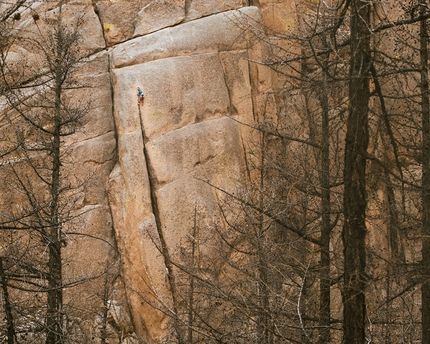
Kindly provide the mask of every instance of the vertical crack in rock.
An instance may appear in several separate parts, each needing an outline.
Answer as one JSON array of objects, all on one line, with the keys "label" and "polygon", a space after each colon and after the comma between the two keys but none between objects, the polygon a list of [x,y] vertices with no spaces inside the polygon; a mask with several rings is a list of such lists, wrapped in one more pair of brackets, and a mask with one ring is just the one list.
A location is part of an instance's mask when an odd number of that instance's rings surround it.
[{"label": "vertical crack in rock", "polygon": [[115,118],[114,114],[115,108],[114,94],[114,90],[112,72],[111,56],[109,52],[107,55],[108,61],[108,70],[110,87],[111,97],[111,112],[112,116],[115,139],[116,143],[115,154],[114,158],[115,160],[115,164],[113,164],[113,169],[118,161],[119,160],[118,155],[118,127]]},{"label": "vertical crack in rock", "polygon": [[189,13],[189,9],[191,5],[192,1],[193,0],[185,0],[185,4],[184,8],[185,12],[185,19],[188,18]]},{"label": "vertical crack in rock", "polygon": [[231,91],[229,83],[227,81],[226,76],[227,70],[226,72],[226,67],[223,62],[222,58],[220,56],[220,52],[218,52],[218,59],[223,71],[223,78],[225,86],[227,90],[228,96],[228,100],[229,104],[227,110],[229,114],[229,116],[233,117],[238,115],[238,111],[236,107],[234,105],[232,99],[232,91]]},{"label": "vertical crack in rock", "polygon": [[255,7],[261,8],[261,6],[259,0],[248,0],[248,6],[257,6]]},{"label": "vertical crack in rock", "polygon": [[[248,155],[248,150],[246,144],[246,140],[243,136],[242,134],[239,136],[243,152],[244,159],[244,163],[246,176],[247,176],[249,181],[251,181],[251,177],[250,158]],[[253,80],[252,76],[251,63],[249,59],[247,59],[248,69],[247,78],[248,76],[249,84],[251,89],[250,90],[251,108],[250,110],[255,121],[254,108],[255,110],[255,102],[254,104],[255,98],[255,88],[253,85]],[[239,125],[246,125],[247,127],[251,123],[247,123],[243,124],[239,123]],[[248,52],[248,58],[249,56],[249,50]]]},{"label": "vertical crack in rock", "polygon": [[[121,288],[126,306],[127,317],[129,329],[128,333],[124,333],[124,328],[120,327],[119,329],[114,327],[117,333],[121,333],[120,338],[124,338],[124,334],[130,336],[136,333],[136,323],[131,311],[132,307],[131,302],[128,296],[122,275],[122,264],[120,263],[121,268],[117,272],[116,276],[112,282],[112,288],[116,283],[120,289]],[[114,164],[113,162],[112,167],[109,173],[109,177],[119,162],[119,151],[118,147],[119,141],[118,128],[114,114],[115,109],[114,92],[112,68],[111,60],[111,56],[108,52],[107,56],[108,62],[107,71],[108,69],[111,101],[111,111],[115,141],[115,151],[113,155]],[[111,203],[108,201],[109,210],[111,218],[111,233],[113,241],[114,250],[120,262],[125,257],[121,257],[118,247],[118,243],[116,234],[115,225],[113,219],[113,212]],[[109,312],[109,308],[107,303],[108,299],[105,297],[106,316]],[[109,322],[109,325],[113,326],[113,324]]]},{"label": "vertical crack in rock", "polygon": [[253,79],[254,79],[252,75],[252,68],[251,63],[252,63],[248,58],[248,71],[249,83],[251,87],[251,106],[252,106],[251,110],[253,114],[253,115],[255,121],[255,94],[258,94],[258,90]]},{"label": "vertical crack in rock", "polygon": [[[113,328],[122,343],[122,338],[131,338],[136,332],[136,327],[135,320],[131,313],[131,303],[125,290],[126,288],[120,271],[118,270],[113,278],[110,293],[116,287],[122,296],[125,304],[125,309],[128,328],[125,328],[123,322],[120,326],[115,320],[110,313],[109,296],[108,295],[109,291],[107,286],[109,282],[106,276],[105,281],[104,294],[103,299],[104,303],[103,318],[105,321],[102,326],[105,331],[107,331],[108,324]],[[110,111],[113,123],[113,128],[115,140],[115,150],[112,157],[113,161],[111,170],[109,171],[109,175],[111,175],[119,160],[118,151],[118,129],[114,114],[115,109],[114,92],[111,55],[108,51],[105,33],[98,8],[95,0],[92,0],[93,9],[98,19],[104,42],[105,49],[107,52],[107,71],[109,78],[110,101],[111,101]],[[118,245],[113,216],[112,204],[108,200],[108,209],[111,220],[111,224],[110,228],[112,241],[112,248],[117,256],[116,260],[121,260],[122,258],[118,249]],[[109,316],[112,317],[111,321],[108,321]],[[108,265],[107,260],[105,265]]]},{"label": "vertical crack in rock", "polygon": [[[151,170],[149,156],[145,144],[148,140],[145,136],[140,104],[138,105],[139,113],[139,118],[143,144],[143,152],[145,160],[148,177],[149,186],[152,209],[154,215],[157,232],[161,246],[161,251],[167,271],[168,281],[172,299],[173,313],[174,311],[173,317],[175,324],[179,321],[177,318],[178,310],[178,306],[175,275],[173,269],[173,264],[171,260],[170,252],[166,242],[162,228],[161,217],[155,190],[155,182]],[[176,332],[179,339],[179,343],[182,343],[179,330]],[[179,328],[175,325],[175,329]]]},{"label": "vertical crack in rock", "polygon": [[244,162],[246,170],[246,176],[247,176],[249,181],[251,181],[251,170],[249,164],[249,160],[248,155],[247,148],[245,144],[242,136],[240,136],[241,143],[244,155]]},{"label": "vertical crack in rock", "polygon": [[[105,47],[107,47],[107,42],[105,34],[105,32],[102,21],[100,17],[99,9],[97,8],[97,4],[95,0],[92,0],[92,4],[94,12],[98,18],[102,33],[105,44]],[[109,62],[109,73],[110,71],[110,60]],[[112,83],[111,84],[112,86]]]}]

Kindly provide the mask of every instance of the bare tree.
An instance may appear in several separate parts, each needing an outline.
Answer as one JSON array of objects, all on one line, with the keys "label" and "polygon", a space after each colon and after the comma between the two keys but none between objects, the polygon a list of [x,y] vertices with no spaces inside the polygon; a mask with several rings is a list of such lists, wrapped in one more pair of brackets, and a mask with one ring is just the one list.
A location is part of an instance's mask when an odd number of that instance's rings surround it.
[{"label": "bare tree", "polygon": [[343,292],[344,316],[344,343],[365,343],[366,304],[365,299],[366,277],[366,208],[367,204],[366,185],[366,154],[369,139],[368,118],[368,106],[370,94],[369,80],[371,60],[370,51],[370,35],[369,31],[370,17],[370,4],[359,1],[351,1],[350,9],[351,13],[351,38],[349,96],[350,105],[346,137],[344,175],[344,225],[342,234],[344,246],[344,288]]},{"label": "bare tree", "polygon": [[[429,90],[428,34],[427,19],[420,20],[420,51],[421,73],[421,81],[420,85],[421,97],[422,125],[422,207],[423,211],[422,220],[423,236],[422,251],[423,281],[421,289],[422,297],[422,343],[430,342],[430,290],[429,286],[430,270],[430,181],[430,111]],[[420,2],[420,14],[423,15],[427,13],[427,1]]]},{"label": "bare tree", "polygon": [[20,337],[35,342],[43,341],[47,344],[65,343],[66,339],[73,335],[73,318],[65,303],[64,290],[97,277],[93,276],[72,280],[64,278],[63,267],[65,263],[63,251],[74,232],[82,227],[83,210],[78,210],[78,201],[82,198],[84,185],[89,180],[80,180],[73,173],[73,159],[66,140],[78,130],[89,108],[89,103],[73,97],[73,90],[85,87],[74,76],[74,72],[84,58],[80,49],[79,18],[74,26],[63,22],[61,4],[57,16],[49,32],[39,31],[40,35],[14,31],[13,40],[25,43],[38,57],[33,61],[37,66],[24,69],[10,65],[5,54],[2,67],[3,99],[7,99],[6,121],[2,129],[3,138],[11,132],[17,137],[22,138],[22,142],[18,148],[3,157],[1,174],[6,178],[3,183],[4,187],[12,195],[9,211],[1,214],[2,239],[7,242],[6,256],[3,261],[8,262],[5,277],[15,300],[14,312],[20,319]]}]

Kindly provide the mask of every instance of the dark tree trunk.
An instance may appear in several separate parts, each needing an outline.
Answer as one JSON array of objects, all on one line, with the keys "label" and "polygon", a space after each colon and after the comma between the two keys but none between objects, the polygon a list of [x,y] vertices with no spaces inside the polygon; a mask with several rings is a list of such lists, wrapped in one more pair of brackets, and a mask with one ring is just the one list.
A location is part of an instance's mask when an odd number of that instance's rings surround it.
[{"label": "dark tree trunk", "polygon": [[[320,325],[319,343],[330,343],[330,316],[331,312],[330,287],[330,243],[331,225],[330,216],[331,212],[330,199],[330,151],[329,141],[330,137],[329,128],[329,111],[328,96],[325,88],[327,85],[327,77],[325,71],[323,74],[323,88],[320,100],[322,111],[322,133],[321,156],[321,184],[322,188],[321,197],[322,221],[320,239],[321,244],[320,263],[320,292],[319,315],[319,327]],[[323,62],[324,67],[327,71],[327,58]]]},{"label": "dark tree trunk", "polygon": [[369,30],[370,14],[370,3],[358,0],[351,0],[350,6],[351,18],[351,50],[349,90],[349,98],[350,104],[346,138],[344,176],[344,220],[343,233],[344,255],[344,288],[343,293],[344,315],[344,344],[361,344],[365,342],[365,320],[366,312],[365,295],[366,279],[365,275],[366,259],[365,245],[366,229],[365,221],[367,200],[366,195],[366,160],[365,155],[368,145],[368,104],[370,93],[369,89],[370,51],[370,34]]},{"label": "dark tree trunk", "polygon": [[194,277],[196,265],[195,260],[196,262],[196,256],[198,248],[197,246],[198,242],[197,235],[198,237],[197,218],[198,214],[197,213],[197,205],[194,209],[193,226],[192,240],[191,261],[191,273],[189,276],[189,284],[188,307],[188,330],[187,339],[188,343],[193,343],[193,338],[194,328],[193,330],[195,311],[194,307],[195,287],[195,277]]},{"label": "dark tree trunk", "polygon": [[50,256],[48,264],[49,274],[47,300],[47,318],[46,323],[47,331],[46,344],[61,344],[64,342],[63,335],[63,324],[62,305],[63,301],[62,278],[61,249],[57,243],[51,243],[49,246],[49,254]]},{"label": "dark tree trunk", "polygon": [[[61,103],[62,83],[64,79],[64,73],[60,64],[57,68],[56,72],[55,89],[54,129],[52,137],[52,145],[51,150],[52,156],[51,185],[50,196],[51,200],[50,215],[49,241],[48,282],[47,305],[47,318],[46,322],[47,330],[46,344],[60,344],[64,343],[63,332],[63,317],[62,313],[63,301],[62,270],[61,246],[62,242],[61,223],[59,217],[60,178],[61,154],[61,127],[62,123],[61,112]],[[60,40],[57,44],[61,47],[62,42]],[[59,38],[62,38],[60,33]]]},{"label": "dark tree trunk", "polygon": [[[268,264],[264,245],[266,240],[264,214],[260,212],[259,217],[259,229],[257,235],[258,276],[257,288],[258,302],[257,331],[257,342],[260,343],[270,344],[270,334],[269,330],[270,326],[268,313],[270,312],[269,302],[268,287],[269,283],[268,278]],[[264,209],[264,196],[266,172],[265,164],[266,164],[265,156],[266,152],[266,136],[263,132],[261,135],[260,152],[260,184],[259,205],[260,209]]]},{"label": "dark tree trunk", "polygon": [[0,257],[0,275],[2,287],[3,296],[4,300],[4,309],[6,317],[7,329],[7,344],[14,344],[15,342],[16,334],[13,319],[12,309],[9,296],[7,284],[7,280],[5,274],[3,266],[3,257]]},{"label": "dark tree trunk", "polygon": [[[428,73],[429,69],[428,60],[428,43],[427,45],[428,35],[427,22],[425,19],[420,21],[420,49],[421,71],[421,86],[420,84],[422,107],[422,141],[422,156],[423,160],[422,167],[422,207],[423,211],[422,220],[422,263],[423,273],[422,296],[422,343],[430,343],[430,116],[429,93],[429,86]],[[426,1],[422,1],[421,14],[425,14],[425,6]]]}]

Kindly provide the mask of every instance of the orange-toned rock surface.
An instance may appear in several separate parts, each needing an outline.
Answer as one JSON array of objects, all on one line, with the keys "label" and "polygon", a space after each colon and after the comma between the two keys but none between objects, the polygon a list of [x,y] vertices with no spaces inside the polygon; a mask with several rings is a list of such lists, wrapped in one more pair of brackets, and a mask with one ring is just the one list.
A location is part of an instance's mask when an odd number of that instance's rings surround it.
[{"label": "orange-toned rock surface", "polygon": [[[65,274],[94,275],[112,264],[114,277],[107,302],[101,288],[103,283],[95,281],[81,297],[85,304],[90,298],[95,314],[107,307],[112,323],[109,329],[123,343],[161,343],[168,337],[169,318],[156,309],[161,301],[168,306],[171,302],[164,258],[154,244],[153,234],[163,235],[173,257],[180,259],[180,250],[192,224],[192,214],[196,204],[210,222],[219,218],[218,201],[223,196],[205,181],[232,192],[237,181],[243,178],[246,168],[244,146],[249,138],[249,130],[238,122],[252,124],[254,111],[259,111],[258,94],[271,91],[271,74],[264,66],[250,64],[249,60],[261,58],[266,54],[250,31],[264,23],[278,30],[290,30],[293,24],[294,7],[284,1],[269,1],[251,2],[240,0],[217,1],[185,0],[90,0],[65,2],[63,14],[71,23],[77,18],[82,18],[82,49],[88,57],[77,76],[84,82],[90,82],[92,88],[75,91],[74,98],[90,98],[92,103],[80,131],[65,141],[71,148],[75,164],[73,173],[77,176],[91,176],[79,207],[87,211],[83,218],[86,234],[102,238],[106,241],[93,241],[86,238],[75,239],[63,252],[74,260],[65,270]],[[34,2],[33,7],[23,10],[20,27],[30,32],[47,29],[43,25],[58,12],[57,2]],[[18,62],[25,58],[30,66],[33,55],[23,47],[12,52],[11,58]],[[138,86],[145,92],[145,104],[138,107],[136,94]],[[42,19],[36,25],[30,16],[36,12]],[[97,326],[97,318],[87,326]]]}]

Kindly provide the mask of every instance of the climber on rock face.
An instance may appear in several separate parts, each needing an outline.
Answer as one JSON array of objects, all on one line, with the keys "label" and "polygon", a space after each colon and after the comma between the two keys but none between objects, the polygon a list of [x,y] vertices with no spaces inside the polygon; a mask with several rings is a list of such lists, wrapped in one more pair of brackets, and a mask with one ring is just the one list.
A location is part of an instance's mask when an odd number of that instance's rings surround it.
[{"label": "climber on rock face", "polygon": [[144,94],[142,90],[141,91],[140,87],[137,87],[138,91],[137,95],[138,97],[138,105],[143,105],[144,103]]}]

